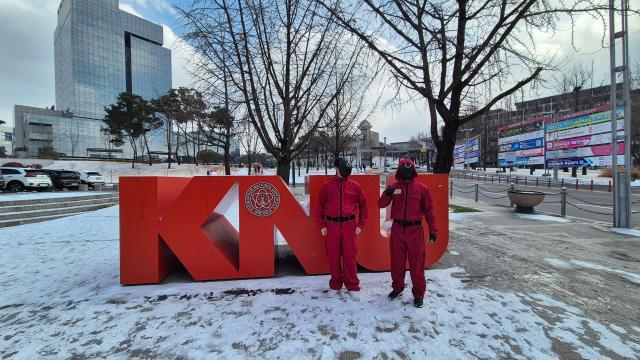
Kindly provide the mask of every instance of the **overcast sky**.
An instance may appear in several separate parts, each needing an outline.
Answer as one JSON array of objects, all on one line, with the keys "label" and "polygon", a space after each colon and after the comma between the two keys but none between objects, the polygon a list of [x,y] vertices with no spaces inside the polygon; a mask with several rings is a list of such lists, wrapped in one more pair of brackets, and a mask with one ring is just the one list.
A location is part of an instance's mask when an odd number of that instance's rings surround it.
[{"label": "overcast sky", "polygon": [[[53,34],[56,25],[56,11],[60,0],[0,0],[0,119],[13,123],[13,106],[17,104],[40,107],[55,105]],[[569,64],[580,63],[589,68],[593,62],[595,85],[608,82],[608,50],[599,49],[603,25],[586,16],[579,18],[575,34],[578,53],[570,46],[570,25],[561,23],[562,31],[551,36],[541,33],[535,34],[540,54],[552,53]],[[169,0],[120,0],[120,8],[164,26],[165,46],[172,50],[173,72],[173,87],[189,86],[191,82],[185,67],[190,51],[180,44],[176,19]],[[411,136],[428,129],[428,117],[424,101],[411,101],[400,106],[387,107],[379,110],[370,121],[382,137],[387,136],[389,142],[406,140]],[[640,62],[640,20],[630,21],[632,35],[630,52],[634,66]],[[535,98],[535,93],[524,93],[525,98]],[[550,95],[550,90],[543,90],[540,95]]]}]

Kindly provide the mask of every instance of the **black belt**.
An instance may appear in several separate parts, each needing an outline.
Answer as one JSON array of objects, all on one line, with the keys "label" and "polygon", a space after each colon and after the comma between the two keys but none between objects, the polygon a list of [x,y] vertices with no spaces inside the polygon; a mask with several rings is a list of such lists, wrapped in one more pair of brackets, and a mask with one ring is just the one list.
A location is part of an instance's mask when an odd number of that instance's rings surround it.
[{"label": "black belt", "polygon": [[350,215],[352,216],[342,217],[337,217],[325,216],[326,220],[336,222],[346,222],[351,221],[355,219],[355,215]]},{"label": "black belt", "polygon": [[407,221],[397,220],[393,220],[393,223],[404,227],[407,227],[421,225],[422,221],[421,220],[413,221]]}]

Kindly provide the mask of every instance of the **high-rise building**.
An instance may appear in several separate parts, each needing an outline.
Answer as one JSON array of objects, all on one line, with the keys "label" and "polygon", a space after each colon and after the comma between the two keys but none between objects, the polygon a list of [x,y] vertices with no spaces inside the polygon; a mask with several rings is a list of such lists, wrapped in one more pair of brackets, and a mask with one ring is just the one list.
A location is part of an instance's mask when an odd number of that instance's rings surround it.
[{"label": "high-rise building", "polygon": [[[100,131],[103,126],[104,108],[115,103],[119,94],[126,91],[150,99],[163,95],[171,89],[171,51],[163,47],[163,28],[159,25],[120,10],[118,0],[62,0],[57,11],[58,25],[54,33],[56,110],[15,106],[16,150],[27,156],[37,156],[47,149],[69,156],[90,156],[97,157],[108,153],[112,156],[113,151],[107,148]],[[150,146],[155,153],[165,152],[165,136],[161,130],[150,135]],[[131,150],[126,147],[119,152],[126,157],[131,156]],[[44,127],[50,128],[45,135],[41,134],[33,138]]]},{"label": "high-rise building", "polygon": [[149,99],[165,94],[171,87],[171,51],[163,47],[163,28],[158,25],[118,9],[118,0],[62,0],[58,10],[58,25],[54,34],[56,94],[56,109],[63,111],[71,111],[75,116],[96,119],[103,119],[104,107],[113,104],[117,96],[124,90]]}]

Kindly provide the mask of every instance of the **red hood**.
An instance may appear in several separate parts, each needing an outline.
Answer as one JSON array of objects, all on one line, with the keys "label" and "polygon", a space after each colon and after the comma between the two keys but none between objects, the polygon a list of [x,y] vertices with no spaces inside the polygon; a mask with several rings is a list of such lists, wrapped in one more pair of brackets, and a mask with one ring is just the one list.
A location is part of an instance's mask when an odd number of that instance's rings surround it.
[{"label": "red hood", "polygon": [[400,160],[395,176],[396,180],[401,181],[403,181],[402,177],[401,177],[399,172],[401,167],[405,164],[410,164],[414,170],[414,174],[413,179],[415,179],[418,175],[416,169],[415,164],[411,159],[407,158]]}]

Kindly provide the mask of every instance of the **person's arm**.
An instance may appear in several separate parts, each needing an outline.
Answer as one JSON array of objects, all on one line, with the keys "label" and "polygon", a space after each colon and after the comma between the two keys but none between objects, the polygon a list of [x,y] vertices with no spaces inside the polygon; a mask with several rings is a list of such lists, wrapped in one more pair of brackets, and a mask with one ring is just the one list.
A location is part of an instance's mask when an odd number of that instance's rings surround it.
[{"label": "person's arm", "polygon": [[368,209],[366,197],[365,197],[361,187],[358,184],[358,196],[357,201],[359,213],[359,220],[358,225],[362,230],[366,224],[368,220]]},{"label": "person's arm", "polygon": [[393,199],[393,195],[395,191],[395,184],[388,186],[383,192],[380,197],[378,201],[378,206],[379,208],[383,208],[387,207],[391,203]]},{"label": "person's arm", "polygon": [[423,198],[423,202],[422,206],[425,212],[425,218],[428,224],[429,228],[430,235],[435,237],[437,234],[438,229],[437,229],[435,213],[434,207],[432,199],[429,188],[426,186]]},{"label": "person's arm", "polygon": [[319,196],[316,214],[316,219],[319,224],[321,229],[326,227],[326,218],[325,207],[327,195],[326,194],[326,184],[321,187],[321,188]]}]

